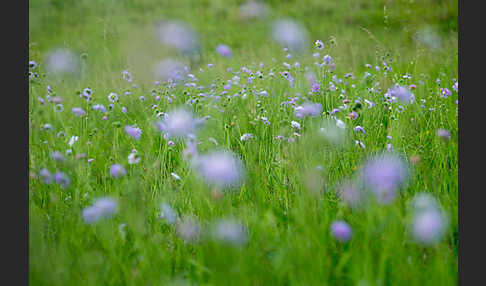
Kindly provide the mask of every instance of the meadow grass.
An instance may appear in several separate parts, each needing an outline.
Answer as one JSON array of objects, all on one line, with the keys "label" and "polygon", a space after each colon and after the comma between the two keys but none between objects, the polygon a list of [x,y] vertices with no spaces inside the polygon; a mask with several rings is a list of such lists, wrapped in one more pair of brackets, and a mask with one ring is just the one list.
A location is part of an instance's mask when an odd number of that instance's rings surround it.
[{"label": "meadow grass", "polygon": [[[457,76],[457,1],[265,1],[271,10],[265,19],[245,21],[238,17],[238,8],[242,1],[33,1],[29,2],[29,59],[40,64],[34,69],[41,77],[29,82],[29,275],[31,285],[451,285],[457,284],[458,217],[457,93],[452,87]],[[241,185],[218,196],[219,190],[206,184],[182,157],[187,142],[177,139],[173,147],[153,125],[161,112],[168,112],[179,106],[188,106],[197,117],[211,116],[196,134],[200,154],[221,149],[232,150],[243,162],[245,176]],[[370,200],[364,209],[351,209],[337,194],[343,183],[356,177],[363,163],[372,156],[386,151],[388,143],[393,145],[393,152],[401,155],[410,167],[410,175],[393,202],[386,205]],[[215,84],[213,95],[222,94],[226,83],[243,67],[263,73],[264,79],[256,78],[248,85],[246,72],[239,73],[241,84],[246,84],[246,98],[221,96],[220,102],[197,96],[200,91],[180,83],[173,90],[164,84],[153,86],[153,64],[166,57],[177,58],[187,64],[207,94],[211,83]],[[441,240],[427,247],[415,242],[410,236],[411,202],[416,193],[432,193],[447,216],[448,225]],[[183,20],[200,35],[201,61],[193,62],[158,44],[152,32],[153,23],[166,18]],[[269,32],[272,20],[284,16],[299,21],[309,32],[308,50],[289,59],[279,44],[272,41]],[[58,78],[46,72],[45,58],[48,52],[59,46],[71,48],[80,55],[80,72],[74,77]],[[330,112],[341,105],[344,98],[349,99],[348,107],[333,115],[347,124],[351,143],[340,146],[328,144],[313,135],[324,119],[332,119]],[[246,243],[234,245],[208,238],[205,231],[219,218],[233,218],[245,225]],[[163,201],[169,204],[181,218],[190,217],[199,223],[202,235],[195,242],[186,241],[179,236],[175,226],[160,218],[160,205]],[[113,216],[88,225],[83,219],[82,211],[102,196],[116,199],[118,212]],[[296,118],[292,106],[280,104],[297,95],[322,105],[322,112],[316,117]],[[413,104],[386,103],[383,95],[395,82],[404,86],[415,84]],[[416,42],[413,35],[424,27],[433,27],[441,40],[441,48],[433,49]],[[42,168],[65,172],[71,181],[68,187],[43,183],[39,175]],[[341,243],[331,235],[330,226],[334,220],[344,220],[353,228],[350,242]],[[91,108],[95,104],[110,105],[107,95],[116,92],[120,99],[105,114]],[[62,96],[64,111],[55,113],[55,104],[45,99],[48,84],[52,88],[51,97]],[[305,66],[314,73],[320,86],[320,92],[312,92],[305,75]],[[143,130],[139,141],[125,134],[124,126],[134,124]],[[223,58],[214,51],[220,42],[229,45],[233,52],[232,58]],[[117,163],[125,166],[127,174],[119,179],[110,176],[110,166]],[[335,71],[314,65],[327,53],[336,65]],[[363,104],[355,121],[348,116],[358,97]],[[130,165],[127,158],[134,148],[138,151],[141,163]],[[92,100],[88,102],[77,95],[89,86],[93,91]],[[295,79],[294,87],[278,73],[290,70]],[[450,140],[443,140],[436,134],[439,128],[450,131]],[[70,111],[74,107],[82,107],[86,114],[78,118]],[[133,83],[122,79],[122,70],[132,71]],[[64,153],[65,161],[52,160],[52,151]],[[318,38],[324,42],[324,50],[316,50],[313,45]],[[239,140],[244,133],[252,133],[255,137],[248,141]],[[448,98],[441,95],[440,88],[448,88],[452,93]],[[293,64],[298,60],[300,67],[287,69],[282,62]],[[232,95],[242,90],[234,84],[227,94]],[[293,130],[291,121],[299,121],[302,130]],[[352,130],[354,126],[363,126],[366,135]],[[72,136],[80,137],[70,148],[68,143]],[[335,75],[349,84],[338,83],[331,78]],[[385,74],[383,61],[393,69]],[[329,90],[331,80],[338,87],[336,91]],[[42,128],[47,123],[53,126],[51,132]],[[275,139],[279,134],[294,141]],[[376,103],[370,109],[363,99]],[[312,52],[320,52],[320,58],[314,59]],[[262,115],[270,121],[269,126],[261,120]],[[361,141],[365,148],[355,145],[355,140]],[[175,95],[171,103],[166,98],[171,94]],[[152,94],[162,96],[158,102]],[[264,89],[269,96],[259,95]]]}]

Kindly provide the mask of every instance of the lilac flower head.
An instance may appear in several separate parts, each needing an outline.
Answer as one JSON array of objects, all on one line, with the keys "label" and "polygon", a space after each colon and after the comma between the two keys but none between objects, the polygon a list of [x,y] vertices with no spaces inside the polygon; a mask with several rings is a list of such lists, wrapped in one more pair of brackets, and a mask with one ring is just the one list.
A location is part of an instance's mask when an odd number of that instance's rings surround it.
[{"label": "lilac flower head", "polygon": [[254,138],[254,135],[250,133],[246,133],[244,134],[240,137],[241,142],[242,141],[249,141],[249,140]]},{"label": "lilac flower head", "polygon": [[330,65],[332,62],[332,57],[329,55],[325,55],[322,59],[323,63],[324,63],[328,65]]},{"label": "lilac flower head", "polygon": [[316,48],[319,49],[319,50],[324,48],[324,43],[320,40],[316,40],[315,45]]},{"label": "lilac flower head", "polygon": [[110,168],[110,173],[112,177],[117,178],[121,177],[125,175],[126,175],[126,171],[124,167],[122,165],[118,164],[113,164]]},{"label": "lilac flower head", "polygon": [[136,140],[138,140],[141,138],[142,130],[135,125],[131,126],[127,125],[126,127],[125,125],[125,132],[131,137]]},{"label": "lilac flower head", "polygon": [[312,92],[316,93],[320,91],[320,85],[317,83],[313,83],[312,86]]},{"label": "lilac flower head", "polygon": [[63,172],[59,171],[54,174],[54,181],[58,184],[64,189],[65,189],[70,186],[70,181],[69,177]]},{"label": "lilac flower head", "polygon": [[29,68],[34,69],[37,67],[37,63],[34,61],[29,61]]},{"label": "lilac flower head", "polygon": [[79,70],[80,65],[79,58],[75,53],[68,49],[60,48],[62,49],[57,49],[52,51],[47,54],[46,59],[46,66],[47,72],[56,75],[72,74],[70,75],[76,74]]},{"label": "lilac flower head", "polygon": [[65,109],[64,108],[63,104],[59,104],[55,105],[55,109],[54,107],[55,112],[61,112]]},{"label": "lilac flower head", "polygon": [[301,128],[301,127],[300,123],[295,121],[291,121],[291,127],[295,129],[300,130]]},{"label": "lilac flower head", "polygon": [[164,119],[156,123],[157,127],[163,132],[167,133],[171,137],[179,138],[193,134],[197,131],[197,129],[201,123],[201,121],[196,119],[190,111],[180,108],[182,109],[176,109],[170,112],[164,116]]},{"label": "lilac flower head", "polygon": [[298,52],[304,50],[308,41],[307,32],[300,24],[292,20],[286,19],[281,19],[273,23],[272,34],[274,40],[293,51]]},{"label": "lilac flower head", "polygon": [[239,7],[239,13],[241,18],[246,19],[261,18],[266,16],[268,12],[268,8],[265,4],[260,1],[257,1],[251,0],[246,2]]},{"label": "lilac flower head", "polygon": [[354,120],[358,117],[358,113],[357,113],[353,111],[353,113],[352,111],[349,115],[350,118]]},{"label": "lilac flower head", "polygon": [[58,161],[62,161],[60,162],[64,161],[64,157],[63,154],[58,151],[55,151],[50,154],[50,155],[53,160]]},{"label": "lilac flower head", "polygon": [[301,118],[305,116],[318,116],[322,111],[322,105],[318,103],[316,104],[309,102],[308,103],[304,103],[303,105],[295,107],[294,109],[295,111],[295,115],[297,118]]},{"label": "lilac flower head", "polygon": [[130,165],[139,163],[141,159],[138,154],[137,150],[134,149],[128,156],[128,162]]},{"label": "lilac flower head", "polygon": [[388,95],[392,97],[397,98],[402,101],[406,103],[410,103],[412,99],[412,95],[408,88],[407,88],[403,86],[397,85],[389,89],[388,90]]},{"label": "lilac flower head", "polygon": [[184,54],[193,55],[199,51],[199,47],[198,40],[196,34],[193,29],[184,23],[180,21],[174,21],[170,20],[159,24],[156,28],[156,33],[158,38],[162,44],[175,48]]},{"label": "lilac flower head", "polygon": [[452,93],[449,89],[445,88],[441,88],[440,90],[441,94],[444,98],[446,98],[452,94]]},{"label": "lilac flower head", "polygon": [[53,179],[53,177],[51,173],[50,173],[48,169],[44,168],[40,170],[39,175],[40,176],[43,183],[48,184],[52,183]]},{"label": "lilac flower head", "polygon": [[446,141],[450,139],[451,135],[449,131],[445,129],[440,128],[437,130],[437,134],[440,139],[446,140]]},{"label": "lilac flower head", "polygon": [[458,82],[455,82],[452,87],[453,90],[457,92],[458,90]]},{"label": "lilac flower head", "polygon": [[133,81],[131,72],[127,71],[128,70],[123,70],[122,72],[122,76],[123,80],[125,80],[129,82],[132,82]]},{"label": "lilac flower head", "polygon": [[233,245],[239,245],[244,243],[247,241],[247,237],[245,229],[243,225],[235,220],[231,219],[220,219],[214,223],[213,228],[213,237],[221,242]]},{"label": "lilac flower head", "polygon": [[160,81],[165,82],[169,81],[170,82],[176,81],[180,81],[184,79],[186,75],[186,72],[183,64],[177,61],[171,59],[167,59],[158,63],[155,68],[155,75]]},{"label": "lilac flower head", "polygon": [[356,126],[354,129],[354,131],[360,132],[364,134],[366,134],[366,133],[363,127],[359,126]]},{"label": "lilac flower head", "polygon": [[114,102],[118,101],[118,95],[115,93],[111,92],[108,96],[108,98],[110,102]]},{"label": "lilac flower head", "polygon": [[230,47],[224,44],[221,44],[217,46],[216,50],[218,54],[222,56],[227,58],[231,58],[232,56],[232,52]]},{"label": "lilac flower head", "polygon": [[235,187],[239,185],[243,177],[243,169],[241,160],[236,155],[230,151],[214,151],[212,152],[201,156],[194,161],[194,166],[208,184],[218,187],[224,188],[229,187]]},{"label": "lilac flower head", "polygon": [[176,212],[170,205],[166,203],[162,203],[160,206],[161,213],[160,214],[159,218],[161,219],[165,219],[167,222],[168,223],[173,225],[177,223],[178,219],[178,216]]},{"label": "lilac flower head", "polygon": [[113,215],[117,212],[117,202],[110,198],[102,198],[95,201],[93,205],[84,209],[82,213],[83,219],[86,223],[90,224],[95,223],[101,219],[109,217]]},{"label": "lilac flower head", "polygon": [[350,240],[352,236],[352,230],[348,223],[344,221],[336,221],[331,224],[331,235],[336,239],[342,243],[346,242]]},{"label": "lilac flower head", "polygon": [[184,219],[177,223],[176,230],[177,234],[184,240],[189,242],[193,242],[197,240],[200,234],[200,227],[197,222],[193,219],[189,218],[184,218]]},{"label": "lilac flower head", "polygon": [[93,111],[94,110],[100,111],[104,113],[107,112],[107,111],[104,105],[100,104],[95,104],[97,105],[93,105],[92,109],[93,107]]},{"label": "lilac flower head", "polygon": [[405,183],[408,176],[408,169],[406,163],[398,156],[391,154],[381,154],[372,158],[366,162],[362,170],[362,177],[366,186],[368,187],[379,202],[386,204],[392,202],[394,199],[398,188]]},{"label": "lilac flower head", "polygon": [[447,220],[445,215],[441,209],[439,203],[432,195],[425,193],[417,193],[412,200],[412,217],[410,223],[411,234],[414,241],[425,246],[429,246],[439,241],[445,233],[447,225]]},{"label": "lilac flower head", "polygon": [[72,112],[77,116],[82,116],[86,113],[85,112],[82,108],[77,107],[73,107],[75,108],[72,108]]}]

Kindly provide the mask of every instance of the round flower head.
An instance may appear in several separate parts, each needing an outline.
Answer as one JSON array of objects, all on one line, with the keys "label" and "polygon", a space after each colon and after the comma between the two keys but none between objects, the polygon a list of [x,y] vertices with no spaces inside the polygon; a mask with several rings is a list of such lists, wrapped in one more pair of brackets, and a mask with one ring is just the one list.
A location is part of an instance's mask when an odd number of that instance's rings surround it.
[{"label": "round flower head", "polygon": [[299,123],[295,121],[291,121],[291,127],[295,129],[300,130],[301,128],[301,127],[300,123]]},{"label": "round flower head", "polygon": [[316,40],[315,45],[316,48],[319,49],[323,49],[324,47],[324,43],[320,40]]},{"label": "round flower head", "polygon": [[221,44],[217,46],[216,50],[218,54],[222,56],[227,58],[231,58],[232,56],[232,52],[230,47],[226,45],[222,44]]},{"label": "round flower head", "polygon": [[104,113],[107,112],[107,111],[104,105],[100,104],[95,104],[97,105],[93,105],[92,109],[93,107],[93,111],[94,110],[100,111]]},{"label": "round flower head", "polygon": [[331,224],[331,234],[334,238],[343,243],[348,241],[351,239],[352,235],[352,230],[350,226],[344,221],[336,221]]},{"label": "round flower head", "polygon": [[196,221],[192,219],[188,218],[186,218],[181,221],[177,223],[176,231],[179,236],[184,240],[189,242],[193,242],[197,240],[199,236],[200,232],[200,228]]},{"label": "round flower head", "polygon": [[440,139],[446,140],[446,141],[450,139],[451,135],[449,131],[445,129],[440,128],[437,130],[437,134]]},{"label": "round flower head", "polygon": [[34,61],[29,61],[29,68],[34,69],[37,67],[37,63]]},{"label": "round flower head", "polygon": [[53,177],[51,173],[50,173],[48,169],[44,168],[41,171],[40,169],[39,175],[43,183],[48,184],[52,183],[53,179]]},{"label": "round flower head", "polygon": [[54,174],[54,181],[58,184],[64,189],[66,189],[70,184],[70,180],[68,176],[63,172],[62,172],[59,171]]},{"label": "round flower head", "polygon": [[82,116],[86,113],[85,112],[82,108],[77,107],[73,107],[75,108],[72,108],[72,112],[77,116]]},{"label": "round flower head", "polygon": [[240,17],[244,19],[261,18],[266,16],[268,12],[268,8],[263,2],[251,0],[246,2],[240,6],[239,11]]},{"label": "round flower head", "polygon": [[79,62],[79,57],[75,53],[70,50],[66,49],[58,49],[51,52],[49,52],[46,58],[46,68],[48,72],[56,75],[71,74],[75,74],[79,72],[80,63]]},{"label": "round flower head", "polygon": [[128,162],[130,165],[139,163],[141,159],[136,151],[137,150],[133,150],[128,156]]},{"label": "round flower head", "polygon": [[408,88],[403,86],[397,85],[388,90],[388,95],[392,97],[396,98],[406,103],[411,103],[412,99],[412,94]]},{"label": "round flower head", "polygon": [[161,81],[179,81],[184,79],[186,74],[186,72],[183,64],[177,61],[169,59],[167,59],[158,63],[155,68],[155,76]]},{"label": "round flower head", "polygon": [[117,212],[117,203],[113,199],[109,198],[101,198],[94,202],[93,206],[83,209],[82,215],[85,222],[89,224],[95,223],[101,219],[111,216]]},{"label": "round flower head", "polygon": [[362,170],[362,177],[366,186],[370,189],[373,194],[380,203],[389,203],[393,201],[395,197],[397,189],[403,184],[404,184],[408,176],[408,171],[406,163],[402,159],[395,155],[391,154],[384,154],[382,155],[376,156],[367,161]]},{"label": "round flower head", "polygon": [[365,203],[365,199],[366,199],[365,195],[362,191],[357,185],[350,182],[346,182],[339,188],[338,193],[339,197],[350,207],[355,209],[360,207]]},{"label": "round flower head", "polygon": [[62,161],[60,162],[64,161],[64,156],[59,151],[55,151],[50,154],[52,159],[58,161]]},{"label": "round flower head", "polygon": [[113,164],[110,168],[110,173],[114,178],[118,178],[122,176],[126,175],[126,171],[124,167],[122,165],[118,164]]},{"label": "round flower head", "polygon": [[247,237],[244,226],[238,222],[232,219],[222,219],[215,222],[213,226],[213,237],[218,240],[224,243],[236,245],[242,244],[247,241]]},{"label": "round flower head", "polygon": [[214,152],[198,157],[194,162],[194,166],[208,184],[221,188],[238,186],[242,180],[243,174],[242,164],[240,160],[236,155],[229,151],[214,151]]},{"label": "round flower head", "polygon": [[441,209],[438,202],[431,194],[419,193],[412,199],[412,218],[410,224],[412,238],[418,243],[427,246],[438,242],[442,237],[445,231],[447,224],[446,218]]},{"label": "round flower head", "polygon": [[299,52],[306,48],[307,39],[307,32],[301,25],[294,21],[287,19],[283,19],[277,21],[273,23],[273,28],[272,33],[273,39],[288,48],[292,51]]},{"label": "round flower head", "polygon": [[118,95],[115,93],[111,92],[108,96],[108,98],[110,102],[114,102],[118,101]]},{"label": "round flower head", "polygon": [[190,111],[180,108],[182,109],[176,109],[164,115],[164,119],[156,123],[156,125],[161,131],[166,133],[171,137],[179,138],[190,135],[195,133],[200,123],[200,121],[194,118],[192,113]]},{"label": "round flower head", "polygon": [[169,224],[176,224],[178,219],[177,213],[176,213],[170,205],[166,203],[162,203],[160,206],[161,214],[160,212],[160,217],[161,219],[165,219]]},{"label": "round flower head", "polygon": [[249,141],[249,140],[254,138],[254,135],[251,133],[246,133],[244,134],[240,137],[241,142],[242,141]]},{"label": "round flower head", "polygon": [[128,70],[123,70],[122,72],[122,76],[123,80],[125,80],[129,82],[132,82],[133,81],[131,72],[127,71]]},{"label": "round flower head", "polygon": [[317,83],[313,83],[312,86],[312,92],[316,93],[320,91],[320,85],[316,82]]},{"label": "round flower head", "polygon": [[169,46],[178,50],[182,53],[188,55],[193,55],[199,52],[199,47],[198,40],[196,34],[189,26],[182,22],[178,21],[167,21],[159,24],[156,28],[156,33],[158,38],[162,44]]},{"label": "round flower head", "polygon": [[128,126],[125,126],[125,132],[131,137],[136,140],[139,140],[141,138],[142,130],[135,125],[133,126],[126,125]]},{"label": "round flower head", "polygon": [[317,116],[321,113],[322,109],[322,105],[318,103],[316,104],[309,102],[308,103],[304,103],[303,105],[295,107],[294,109],[295,111],[295,115],[297,118],[301,118],[305,116]]}]

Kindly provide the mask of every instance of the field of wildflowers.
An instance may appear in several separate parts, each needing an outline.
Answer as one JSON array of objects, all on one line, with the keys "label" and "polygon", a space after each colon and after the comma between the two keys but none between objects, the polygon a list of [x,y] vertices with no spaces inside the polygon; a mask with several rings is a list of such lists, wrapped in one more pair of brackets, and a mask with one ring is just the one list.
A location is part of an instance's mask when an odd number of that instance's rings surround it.
[{"label": "field of wildflowers", "polygon": [[359,1],[181,1],[131,0],[29,1],[29,278],[31,285],[449,285],[457,285],[458,263],[458,97],[457,1]]}]

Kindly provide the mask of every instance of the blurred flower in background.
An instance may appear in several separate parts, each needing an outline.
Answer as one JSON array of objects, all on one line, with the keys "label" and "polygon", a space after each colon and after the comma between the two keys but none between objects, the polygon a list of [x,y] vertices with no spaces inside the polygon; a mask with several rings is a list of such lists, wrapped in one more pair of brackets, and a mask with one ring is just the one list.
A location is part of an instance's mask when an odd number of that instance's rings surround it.
[{"label": "blurred flower in background", "polygon": [[411,235],[414,241],[425,246],[429,246],[439,241],[444,235],[448,223],[445,215],[441,209],[437,200],[431,195],[427,193],[419,193],[414,196],[411,206],[412,217],[411,215],[410,225]]},{"label": "blurred flower in background", "polygon": [[295,21],[288,19],[281,19],[274,22],[272,26],[272,35],[273,39],[288,49],[293,52],[301,52],[307,48],[308,38],[308,34],[306,30],[302,25]]},{"label": "blurred flower in background", "polygon": [[161,43],[170,47],[176,49],[184,55],[189,56],[193,56],[200,53],[200,48],[197,36],[193,29],[183,22],[175,20],[171,20],[160,23],[156,26],[156,33],[157,37]]},{"label": "blurred flower in background", "polygon": [[80,63],[79,56],[71,50],[66,48],[59,48],[51,51],[47,53],[46,59],[45,61],[47,72],[56,75],[77,75],[80,71]]}]

